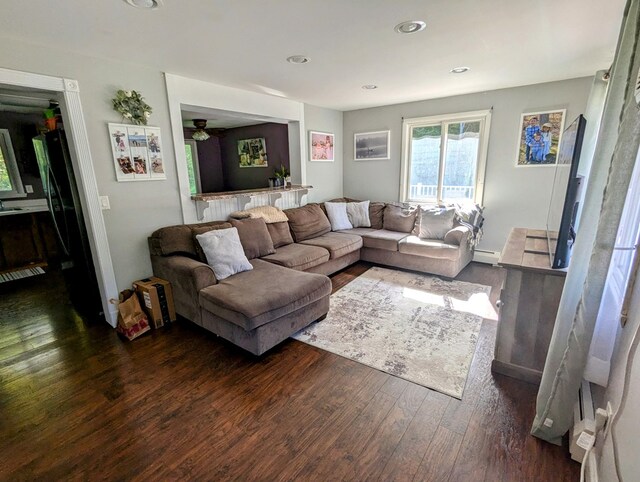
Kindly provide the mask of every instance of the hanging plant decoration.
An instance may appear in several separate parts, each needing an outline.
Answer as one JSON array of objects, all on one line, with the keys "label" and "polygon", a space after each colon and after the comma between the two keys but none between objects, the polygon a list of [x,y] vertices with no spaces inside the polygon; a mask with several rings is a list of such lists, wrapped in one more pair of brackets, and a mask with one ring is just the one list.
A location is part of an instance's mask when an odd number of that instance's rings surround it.
[{"label": "hanging plant decoration", "polygon": [[112,99],[114,109],[122,115],[126,121],[128,120],[137,125],[146,125],[149,118],[152,112],[152,108],[144,101],[142,95],[138,92],[134,90],[129,91],[121,90],[116,91],[116,97]]}]

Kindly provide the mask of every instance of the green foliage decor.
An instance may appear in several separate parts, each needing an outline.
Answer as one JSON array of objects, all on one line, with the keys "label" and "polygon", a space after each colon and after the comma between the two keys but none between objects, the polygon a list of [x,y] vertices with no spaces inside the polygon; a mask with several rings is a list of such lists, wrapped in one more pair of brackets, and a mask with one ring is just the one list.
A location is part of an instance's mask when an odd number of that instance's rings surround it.
[{"label": "green foliage decor", "polygon": [[134,90],[129,91],[121,90],[116,91],[116,97],[112,99],[113,107],[119,113],[126,119],[137,125],[147,125],[147,122],[152,112],[152,108],[144,101],[142,95],[138,92]]}]

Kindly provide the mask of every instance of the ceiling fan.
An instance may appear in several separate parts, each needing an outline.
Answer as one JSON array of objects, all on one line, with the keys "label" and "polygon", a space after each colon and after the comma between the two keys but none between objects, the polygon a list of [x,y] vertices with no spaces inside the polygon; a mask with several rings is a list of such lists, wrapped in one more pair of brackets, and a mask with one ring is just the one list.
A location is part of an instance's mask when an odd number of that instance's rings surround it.
[{"label": "ceiling fan", "polygon": [[192,138],[197,141],[205,141],[209,139],[211,135],[218,137],[223,137],[224,129],[220,128],[206,128],[207,123],[207,119],[193,119],[193,123],[196,130],[192,135]]}]

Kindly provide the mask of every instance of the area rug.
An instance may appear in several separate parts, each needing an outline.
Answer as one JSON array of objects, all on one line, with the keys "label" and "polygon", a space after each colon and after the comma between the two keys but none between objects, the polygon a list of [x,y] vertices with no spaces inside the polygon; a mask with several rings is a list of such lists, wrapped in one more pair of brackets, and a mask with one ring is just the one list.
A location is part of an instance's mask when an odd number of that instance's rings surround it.
[{"label": "area rug", "polygon": [[445,281],[432,276],[377,267],[373,267],[331,296],[331,308],[325,320],[313,324],[293,335],[295,339],[457,398],[461,398],[477,341],[483,317],[493,317],[495,313],[489,300],[490,287],[461,281]]}]

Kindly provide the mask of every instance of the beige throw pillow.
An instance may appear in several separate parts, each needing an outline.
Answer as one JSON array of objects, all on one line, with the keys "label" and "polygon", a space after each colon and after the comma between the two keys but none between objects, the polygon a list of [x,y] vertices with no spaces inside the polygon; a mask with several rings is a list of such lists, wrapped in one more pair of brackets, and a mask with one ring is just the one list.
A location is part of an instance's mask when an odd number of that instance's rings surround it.
[{"label": "beige throw pillow", "polygon": [[353,228],[364,227],[371,227],[371,224],[369,216],[369,207],[370,201],[366,201],[358,202],[348,202],[346,205],[346,209],[348,218],[353,227]]}]

